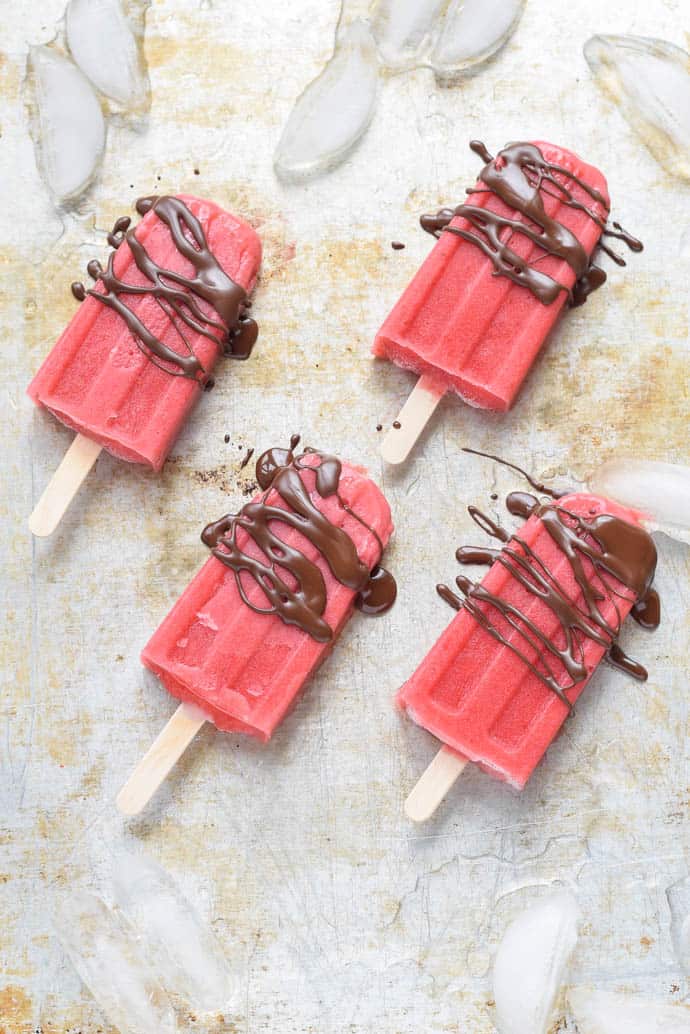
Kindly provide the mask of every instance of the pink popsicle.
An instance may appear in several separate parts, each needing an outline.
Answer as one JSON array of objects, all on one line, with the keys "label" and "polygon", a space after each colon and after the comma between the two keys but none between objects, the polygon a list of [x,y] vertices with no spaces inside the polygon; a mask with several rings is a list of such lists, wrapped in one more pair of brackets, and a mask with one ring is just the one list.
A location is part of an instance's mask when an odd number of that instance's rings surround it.
[{"label": "pink popsicle", "polygon": [[[148,210],[134,231],[135,241],[124,237],[114,257],[113,272],[119,280],[143,289],[141,294],[121,293],[117,296],[155,338],[183,358],[197,357],[198,365],[183,372],[177,364],[151,355],[117,310],[88,295],[31,382],[28,392],[32,399],[74,430],[95,441],[120,458],[160,469],[223,349],[225,339],[233,334],[233,305],[238,318],[242,316],[245,295],[252,291],[260,265],[261,247],[258,236],[248,224],[209,201],[181,194],[177,199],[161,198]],[[194,304],[204,318],[191,326],[172,310],[168,297],[158,298],[151,291],[153,283],[136,263],[131,247],[135,247],[163,270],[181,278],[163,277],[163,283],[181,291],[180,311],[189,315]],[[178,242],[160,214],[162,202],[175,207],[171,213],[183,236]],[[100,278],[94,290],[102,297],[106,292]],[[189,256],[198,258],[198,269],[194,266]]]},{"label": "pink popsicle", "polygon": [[[575,493],[547,506],[534,508],[526,524],[497,551],[467,548],[457,554],[464,563],[492,563],[491,568],[477,587],[466,581],[461,588],[467,600],[398,695],[398,704],[413,719],[458,754],[518,788],[523,787],[560,728],[573,705],[606,655],[637,677],[646,677],[644,669],[624,656],[616,642],[622,623],[635,605],[638,620],[652,628],[658,620],[658,598],[651,587],[657,556],[652,539],[639,524],[637,514],[605,498]],[[565,548],[555,537],[564,525],[575,533]],[[576,579],[577,563],[581,563],[582,583]],[[595,563],[585,550],[592,548]],[[515,493],[514,499],[532,499]]]},{"label": "pink popsicle", "polygon": [[[276,517],[269,524],[278,539],[270,562],[292,591],[300,590],[293,565],[280,565],[280,551],[287,547],[297,550],[320,571],[325,589],[325,608],[312,627],[319,639],[298,624],[285,622],[295,612],[291,604],[281,613],[256,612],[253,607],[264,611],[272,605],[256,579],[240,573],[239,579],[249,604],[242,599],[235,572],[214,555],[204,565],[151,638],[142,654],[142,662],[159,676],[167,690],[178,699],[199,705],[220,730],[248,733],[266,742],[292,706],[306,680],[327,656],[354,607],[359,590],[338,580],[316,541]],[[325,461],[319,454],[306,452],[295,469],[313,506],[329,525],[344,534],[357,551],[364,579],[377,564],[392,532],[390,509],[382,493],[361,470],[343,462],[336,491],[323,496],[317,488],[317,470]],[[250,534],[262,521],[262,507],[277,507],[278,513],[292,510],[276,483],[258,496],[241,513],[234,543],[240,552],[265,564],[268,553]],[[218,549],[227,556],[228,547],[221,537]]]},{"label": "pink popsicle", "polygon": [[637,252],[642,244],[620,228],[607,226],[610,205],[605,176],[569,151],[545,142],[510,144],[493,159],[478,141],[471,144],[486,163],[479,180],[462,205],[422,219],[423,225],[438,237],[437,243],[387,317],[375,338],[372,352],[420,375],[419,382],[382,443],[381,454],[391,463],[403,462],[443,395],[452,390],[473,407],[508,411],[538,354],[569,299],[577,305],[606,280],[606,274],[591,261],[598,244],[622,265],[626,264],[601,238],[617,237]]}]

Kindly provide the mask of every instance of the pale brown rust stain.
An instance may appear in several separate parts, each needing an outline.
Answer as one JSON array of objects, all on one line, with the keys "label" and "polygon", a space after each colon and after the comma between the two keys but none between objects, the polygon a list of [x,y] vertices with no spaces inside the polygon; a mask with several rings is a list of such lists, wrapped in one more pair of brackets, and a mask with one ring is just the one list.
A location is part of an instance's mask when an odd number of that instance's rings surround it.
[{"label": "pale brown rust stain", "polygon": [[645,701],[645,713],[648,720],[654,723],[655,727],[663,726],[668,728],[670,712],[665,690],[654,692],[653,690],[647,693]]},{"label": "pale brown rust stain", "polygon": [[0,990],[0,1034],[21,1034],[31,1022],[33,1011],[33,1004],[23,988],[18,985],[9,984]]},{"label": "pale brown rust stain", "polygon": [[[566,357],[543,357],[542,380],[529,406],[529,413],[520,411],[520,415],[541,430],[557,436],[570,450],[571,467],[580,467],[583,460],[602,461],[606,456],[598,450],[610,442],[616,442],[618,453],[672,459],[685,456],[687,451],[687,410],[690,397],[690,375],[685,351],[666,345],[644,345],[635,353],[621,354],[621,347],[594,340],[581,352],[581,361],[574,374],[567,367]],[[578,379],[577,392],[570,391],[573,375]],[[610,393],[608,398],[601,396],[606,387]]]},{"label": "pale brown rust stain", "polygon": [[18,100],[20,95],[23,76],[23,67],[17,62],[10,59],[7,54],[0,52],[0,94],[6,102],[10,103]]},{"label": "pale brown rust stain", "polygon": [[658,777],[662,777],[668,773],[670,769],[670,757],[663,745],[657,742],[653,742],[648,745],[643,753],[643,770],[641,774],[641,778],[644,782],[651,775]]},{"label": "pale brown rust stain", "polygon": [[[262,103],[266,93],[260,85],[264,79],[263,71],[251,53],[226,41],[214,47],[213,61],[209,62],[209,30],[200,24],[198,11],[185,17],[180,10],[175,17],[180,21],[179,32],[175,37],[159,35],[153,28],[146,32],[145,53],[151,75],[153,94],[153,111],[164,116],[173,111],[178,120],[184,114],[185,123],[216,128],[235,115],[243,115],[251,108],[253,118],[274,124],[276,117],[273,104]],[[204,68],[203,91],[196,89],[179,89],[183,79],[193,77],[195,86],[199,85],[198,68]]]},{"label": "pale brown rust stain", "polygon": [[27,349],[31,354],[34,369],[37,369],[77,310],[78,304],[70,292],[70,282],[80,279],[82,273],[80,257],[76,246],[64,244],[50,251],[47,257],[37,263],[21,262],[15,274],[25,283],[25,336]]},{"label": "pale brown rust stain", "polygon": [[[86,744],[92,731],[93,723],[91,716],[85,713],[71,717],[62,717],[52,713],[45,725],[39,728],[37,736],[37,746],[45,749],[55,763],[61,766],[73,766],[82,764]],[[54,677],[50,682],[56,683]],[[52,697],[50,691],[47,696]]]},{"label": "pale brown rust stain", "polygon": [[103,779],[107,769],[112,762],[108,759],[102,757],[92,763],[82,777],[78,791],[73,796],[78,799],[94,797],[101,790]]},{"label": "pale brown rust stain", "polygon": [[[42,1004],[41,1011],[40,1024],[38,1028],[32,1027],[22,1032],[13,1032],[13,1034],[36,1034],[37,1030],[41,1034],[119,1034],[118,1030],[106,1021],[95,1003],[91,1001],[88,991],[84,988],[83,993],[84,1001],[67,1009],[55,1007],[56,994],[48,994]],[[198,1034],[207,1034],[201,1030]]]}]

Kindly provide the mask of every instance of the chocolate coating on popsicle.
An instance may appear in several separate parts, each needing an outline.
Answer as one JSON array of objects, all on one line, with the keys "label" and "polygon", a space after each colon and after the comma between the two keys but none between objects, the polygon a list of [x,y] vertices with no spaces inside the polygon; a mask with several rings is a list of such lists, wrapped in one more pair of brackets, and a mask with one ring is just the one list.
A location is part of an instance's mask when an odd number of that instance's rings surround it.
[{"label": "chocolate coating on popsicle", "polygon": [[[420,220],[423,229],[438,238],[442,232],[453,233],[481,249],[494,266],[494,274],[505,277],[529,290],[543,304],[548,305],[556,301],[562,291],[567,291],[570,306],[582,305],[590,293],[606,282],[606,273],[592,261],[575,235],[564,225],[545,212],[544,195],[556,197],[566,206],[585,212],[600,228],[603,236],[622,240],[632,251],[642,251],[642,244],[615,222],[612,230],[592,207],[577,200],[572,193],[572,185],[576,184],[608,213],[608,204],[602,194],[566,168],[547,161],[539,148],[532,143],[522,142],[509,144],[494,159],[481,141],[472,141],[469,146],[486,163],[479,175],[482,187],[468,188],[467,194],[490,193],[523,218],[512,218],[473,204],[460,204],[455,209],[443,208],[436,213],[423,215]],[[569,289],[539,268],[538,263],[546,254],[565,260],[575,273],[575,285]],[[537,258],[530,262],[518,255],[509,245],[514,233],[526,237],[540,249]],[[625,260],[600,239],[598,246],[620,265],[625,265]],[[470,230],[450,225],[455,217],[462,217],[470,223]]]},{"label": "chocolate coating on popsicle", "polygon": [[[545,504],[529,493],[518,492],[509,494],[505,503],[510,513],[525,519],[536,515],[555,544],[579,590],[576,599],[566,583],[516,532],[511,534],[474,507],[469,507],[470,515],[483,530],[503,544],[501,549],[486,547],[460,547],[455,555],[461,564],[502,565],[530,596],[538,597],[557,619],[555,635],[549,636],[519,608],[461,574],[456,580],[460,595],[443,585],[436,588],[443,599],[456,609],[465,608],[485,630],[512,652],[570,708],[566,693],[589,675],[584,656],[587,639],[604,646],[609,662],[644,681],[648,674],[642,665],[626,656],[617,642],[622,623],[616,600],[626,598],[621,585],[637,600],[629,614],[645,628],[656,628],[660,620],[659,596],[652,587],[657,557],[655,545],[647,532],[639,526],[605,513],[586,519],[556,502]],[[493,620],[497,613],[512,629],[510,641]],[[614,605],[614,618],[606,618],[600,609],[603,600]]]},{"label": "chocolate coating on popsicle", "polygon": [[[377,564],[371,571],[360,560],[354,542],[344,530],[331,522],[313,503],[300,472],[311,471],[315,477],[315,489],[321,498],[336,497],[341,507],[374,536],[383,552],[383,545],[377,533],[348,506],[339,494],[341,462],[335,457],[309,449],[297,456],[295,451],[300,439],[294,434],[289,449],[272,448],[263,453],[256,462],[256,479],[263,491],[262,496],[246,504],[238,514],[227,515],[203,529],[202,539],[216,558],[233,571],[239,593],[244,603],[257,613],[276,614],[287,624],[295,625],[319,642],[333,640],[334,631],[323,618],[327,603],[326,584],[319,566],[299,548],[288,544],[280,536],[280,524],[292,527],[314,546],[338,581],[357,593],[356,605],[367,614],[382,614],[394,604],[397,588],[393,576]],[[243,573],[253,579],[265,595],[268,606],[261,607],[249,600],[242,577]],[[253,555],[237,546],[237,531],[241,528],[249,534]],[[277,492],[285,506],[268,504],[268,495]]]},{"label": "chocolate coating on popsicle", "polygon": [[[161,267],[138,239],[129,217],[119,217],[107,239],[114,250],[110,253],[105,270],[95,258],[88,263],[86,270],[99,287],[87,290],[81,282],[72,283],[72,294],[80,301],[89,295],[113,310],[124,320],[140,350],[157,366],[173,376],[182,376],[206,386],[207,372],[194,352],[185,333],[185,327],[214,341],[222,354],[237,359],[247,359],[259,333],[256,322],[245,314],[248,303],[246,291],[226,274],[209,247],[202,225],[182,200],[171,196],[139,198],[135,205],[141,216],[152,210],[168,226],[173,241],[180,254],[193,266],[194,274],[189,276]],[[179,337],[180,351],[173,348],[154,333],[123,300],[127,295],[151,295],[170,320],[169,325]],[[129,246],[136,265],[147,281],[145,285],[126,283],[114,273],[114,258],[117,250],[125,240]],[[199,299],[212,305],[215,317],[203,311]]]}]

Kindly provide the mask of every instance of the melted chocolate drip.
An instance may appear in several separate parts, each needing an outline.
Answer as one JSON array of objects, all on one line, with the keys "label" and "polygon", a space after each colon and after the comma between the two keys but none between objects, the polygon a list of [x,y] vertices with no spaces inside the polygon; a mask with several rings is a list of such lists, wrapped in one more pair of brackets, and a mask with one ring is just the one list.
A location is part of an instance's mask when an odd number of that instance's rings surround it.
[{"label": "melted chocolate drip", "polygon": [[[194,267],[194,275],[187,276],[159,266],[138,239],[128,216],[117,219],[107,240],[115,250],[111,252],[105,270],[96,259],[88,263],[87,270],[91,278],[102,286],[103,290],[87,289],[80,283],[72,284],[72,292],[78,300],[84,300],[87,294],[117,312],[127,325],[140,349],[153,363],[173,376],[182,376],[207,385],[207,372],[191,348],[184,331],[186,327],[212,340],[224,355],[245,360],[250,354],[258,334],[256,322],[244,312],[248,306],[246,291],[226,274],[209,248],[201,223],[180,199],[170,196],[153,196],[137,200],[136,208],[141,216],[154,209],[157,215],[167,226],[177,249]],[[124,302],[123,296],[151,295],[169,317],[181,342],[182,350],[178,351],[165,344]],[[149,283],[142,286],[128,283],[118,278],[114,271],[114,253],[124,240],[129,245],[137,267]],[[199,303],[200,298],[211,305],[217,318],[205,314]]]},{"label": "melted chocolate drip", "polygon": [[[555,502],[543,504],[533,495],[516,491],[506,498],[507,511],[526,520],[536,514],[557,548],[578,588],[575,599],[568,585],[571,578],[561,579],[517,533],[510,534],[476,507],[468,507],[471,517],[484,531],[504,545],[501,549],[486,547],[462,547],[455,553],[459,563],[490,566],[499,562],[530,596],[538,597],[557,619],[557,634],[549,636],[524,611],[461,574],[456,580],[460,596],[444,584],[436,587],[439,595],[456,610],[464,607],[486,631],[514,653],[551,690],[570,708],[567,693],[590,675],[584,658],[587,639],[602,645],[610,662],[638,679],[647,679],[644,667],[624,654],[617,641],[622,626],[618,600],[637,597],[630,615],[645,628],[657,628],[660,616],[659,598],[652,585],[656,564],[656,550],[650,535],[640,527],[603,512],[587,520]],[[510,641],[496,624],[491,615],[498,612],[514,633]],[[614,605],[614,616],[608,619],[602,612],[602,602]]]},{"label": "melted chocolate drip", "polygon": [[253,447],[249,447],[247,451],[240,464],[240,469],[244,469],[248,464],[255,451]]},{"label": "melted chocolate drip", "polygon": [[[571,307],[583,304],[589,295],[606,281],[606,273],[591,260],[575,235],[561,223],[546,214],[543,195],[556,197],[567,206],[584,212],[601,228],[602,236],[622,240],[632,251],[642,251],[642,243],[614,222],[613,229],[592,208],[576,199],[569,184],[576,184],[608,213],[608,205],[602,194],[566,168],[547,161],[534,143],[513,143],[493,158],[481,141],[472,141],[469,146],[486,163],[478,177],[485,186],[469,188],[467,194],[492,193],[509,208],[525,218],[510,218],[489,209],[470,204],[460,204],[455,209],[445,208],[419,218],[422,228],[438,238],[442,232],[450,232],[479,247],[494,265],[494,275],[503,276],[528,289],[544,305],[552,304],[566,290]],[[518,255],[508,244],[515,233],[525,236],[545,254],[557,257],[568,263],[575,275],[575,285],[570,289],[538,268],[539,259],[529,262]],[[625,260],[600,239],[598,247],[613,258],[619,265],[625,265]],[[470,230],[450,225],[455,217],[463,217],[470,225]]]},{"label": "melted chocolate drip", "polygon": [[[377,565],[371,571],[360,561],[354,542],[341,528],[332,523],[313,503],[300,472],[309,470],[314,473],[316,491],[321,498],[335,496],[343,510],[350,514],[377,539],[383,551],[380,537],[339,496],[341,462],[335,457],[307,449],[300,455],[293,454],[301,438],[294,434],[289,449],[273,448],[262,454],[256,462],[256,478],[263,492],[262,496],[246,504],[238,514],[226,516],[204,528],[202,540],[219,560],[233,571],[239,593],[244,603],[257,613],[274,613],[287,624],[295,625],[321,643],[330,641],[335,633],[323,617],[327,603],[326,584],[319,566],[296,547],[286,544],[272,526],[287,525],[295,529],[316,548],[337,580],[358,593],[356,605],[367,614],[380,614],[392,607],[396,594],[396,582],[389,572]],[[253,579],[266,597],[267,607],[256,606],[246,595],[243,573]],[[237,544],[237,530],[243,528],[262,555],[260,559],[243,551]],[[272,492],[281,497],[285,507],[267,502]]]},{"label": "melted chocolate drip", "polygon": [[386,612],[392,605],[397,595],[397,586],[394,578],[390,572],[384,568],[378,565],[372,569],[368,583],[358,594],[355,605],[363,612],[370,615],[376,615]]},{"label": "melted chocolate drip", "polygon": [[116,220],[111,231],[107,236],[107,241],[110,246],[116,249],[124,242],[125,235],[131,224],[131,218],[128,216],[122,216]]}]

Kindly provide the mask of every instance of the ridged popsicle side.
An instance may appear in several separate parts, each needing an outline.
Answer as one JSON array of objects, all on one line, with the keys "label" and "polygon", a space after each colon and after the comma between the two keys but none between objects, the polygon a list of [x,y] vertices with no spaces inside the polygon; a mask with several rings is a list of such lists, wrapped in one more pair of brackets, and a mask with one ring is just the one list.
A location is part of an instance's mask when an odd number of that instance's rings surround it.
[{"label": "ridged popsicle side", "polygon": [[[452,233],[442,233],[435,246],[388,316],[377,335],[373,347],[374,354],[436,381],[440,393],[451,389],[473,406],[501,411],[509,409],[547,337],[560,315],[568,297],[564,291],[550,305],[544,305],[530,291],[506,278],[494,275],[494,268],[488,257],[475,245]],[[600,226],[585,213],[566,205],[560,196],[543,195],[545,211],[576,235],[588,255],[592,254],[601,235]],[[536,142],[546,161],[563,166],[609,200],[605,176],[571,152],[544,142]],[[545,254],[523,235],[514,235],[510,247],[528,262],[538,258],[538,268],[570,289],[575,281],[575,273],[567,261]],[[469,198],[470,203],[512,218],[521,218],[492,193],[476,193]],[[574,181],[566,181],[574,197],[605,220],[608,212]],[[466,219],[457,216],[450,225],[463,230],[472,229]]]},{"label": "ridged popsicle side", "polygon": [[[354,605],[356,593],[336,580],[315,547],[292,527],[276,525],[280,538],[298,548],[318,565],[325,580],[328,594],[324,618],[334,631],[333,640],[322,644],[294,625],[286,625],[276,614],[257,614],[241,600],[233,572],[213,556],[207,561],[154,634],[142,653],[142,662],[156,674],[174,697],[200,705],[220,730],[248,733],[266,742],[293,705],[304,683],[329,654]],[[338,494],[351,509],[375,531],[385,546],[393,531],[389,505],[376,485],[356,468],[343,463]],[[301,471],[314,505],[352,538],[361,561],[370,569],[380,560],[380,546],[375,536],[341,506],[336,496],[322,497],[315,491],[313,474]],[[262,592],[248,579],[242,583],[254,605],[266,606]],[[238,530],[237,543],[242,550],[258,555],[246,532]],[[272,505],[286,507],[278,493],[270,492],[267,502]]]},{"label": "ridged popsicle side", "polygon": [[[463,608],[448,626],[397,696],[398,705],[418,724],[466,758],[518,788],[522,788],[558,732],[569,711],[565,704],[508,648],[502,645]],[[565,638],[553,611],[516,581],[503,565],[494,563],[480,584],[502,599],[516,606],[561,648]],[[580,603],[583,597],[564,552],[559,550],[538,516],[531,516],[518,535],[548,567],[571,599]],[[636,524],[637,514],[601,497],[577,494],[559,499],[559,505],[589,519],[603,512]],[[583,647],[588,676],[566,692],[571,704],[577,700],[605,654],[605,647],[588,638]],[[617,604],[621,624],[636,599],[630,590],[611,577],[609,583],[618,591]],[[526,651],[524,641],[500,616],[491,616],[509,642],[518,642],[533,664],[539,657],[539,650]],[[612,601],[603,601],[600,611],[608,622],[616,616]]]},{"label": "ridged popsicle side", "polygon": [[[190,411],[202,393],[199,383],[157,367],[141,350],[121,317],[95,298],[87,296],[28,387],[28,394],[39,405],[48,409],[66,425],[92,439],[120,458],[160,470]],[[226,273],[249,293],[255,283],[261,259],[261,243],[255,231],[247,223],[206,200],[180,194],[180,198],[201,223],[210,248]],[[136,236],[158,264],[183,275],[193,274],[191,263],[179,253],[165,225],[151,209],[136,226]],[[182,342],[168,315],[150,295],[126,296],[126,303],[162,341],[181,352]],[[127,242],[122,243],[115,254],[114,269],[118,277],[141,287],[149,283],[136,265]],[[219,346],[201,333],[184,326],[185,337],[209,373],[219,357]],[[204,314],[215,315],[207,301],[196,299]]]}]

